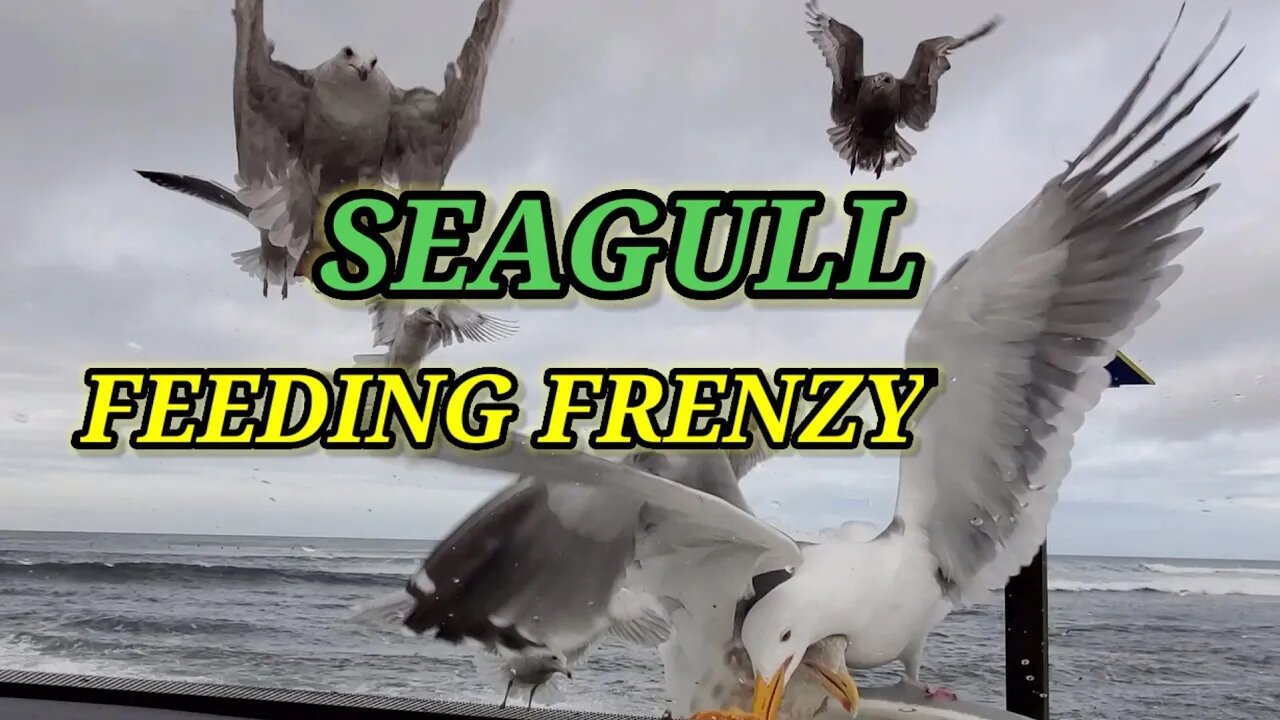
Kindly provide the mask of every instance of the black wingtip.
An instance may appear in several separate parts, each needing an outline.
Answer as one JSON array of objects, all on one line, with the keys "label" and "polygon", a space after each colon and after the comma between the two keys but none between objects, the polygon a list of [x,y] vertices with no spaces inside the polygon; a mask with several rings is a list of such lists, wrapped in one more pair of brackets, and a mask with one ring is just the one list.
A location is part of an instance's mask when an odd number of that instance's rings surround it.
[{"label": "black wingtip", "polygon": [[145,170],[135,170],[136,173],[145,179],[163,188],[173,190],[187,194],[192,194],[188,189],[184,187],[184,176],[173,173]]}]

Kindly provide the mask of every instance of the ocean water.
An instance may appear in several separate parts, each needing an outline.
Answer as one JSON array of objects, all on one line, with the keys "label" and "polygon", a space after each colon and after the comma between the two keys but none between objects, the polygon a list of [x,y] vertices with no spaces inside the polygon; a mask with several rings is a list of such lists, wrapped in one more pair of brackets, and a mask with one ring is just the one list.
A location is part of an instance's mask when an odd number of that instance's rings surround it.
[{"label": "ocean water", "polygon": [[[0,532],[0,667],[33,670],[419,696],[496,703],[502,694],[478,678],[471,650],[433,641],[372,631],[349,621],[352,605],[401,586],[431,542],[334,539]],[[1280,716],[1280,563],[1072,557],[1051,557],[1051,706],[1055,720],[1127,718],[1245,720]],[[964,699],[1003,703],[1003,636],[999,607],[967,609],[950,616],[931,638],[925,678],[957,691]],[[662,710],[661,670],[655,652],[607,643],[566,686],[566,707],[654,715]],[[863,685],[888,684],[896,680],[896,670],[859,675]]]}]

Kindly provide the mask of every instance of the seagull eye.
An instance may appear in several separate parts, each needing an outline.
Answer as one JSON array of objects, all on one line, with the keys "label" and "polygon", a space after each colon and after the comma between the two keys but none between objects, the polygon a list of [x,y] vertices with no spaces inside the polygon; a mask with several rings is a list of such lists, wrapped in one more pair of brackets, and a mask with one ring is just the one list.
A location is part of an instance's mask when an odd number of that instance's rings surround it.
[{"label": "seagull eye", "polygon": [[354,55],[354,53],[351,47],[344,47],[342,51],[345,57],[350,58]]},{"label": "seagull eye", "polygon": [[372,59],[369,66],[370,68],[371,69],[376,66],[378,61],[377,58],[373,58],[375,59]]},{"label": "seagull eye", "polygon": [[787,630],[782,633],[780,640],[782,642],[786,642],[790,640],[792,634],[791,630]]}]

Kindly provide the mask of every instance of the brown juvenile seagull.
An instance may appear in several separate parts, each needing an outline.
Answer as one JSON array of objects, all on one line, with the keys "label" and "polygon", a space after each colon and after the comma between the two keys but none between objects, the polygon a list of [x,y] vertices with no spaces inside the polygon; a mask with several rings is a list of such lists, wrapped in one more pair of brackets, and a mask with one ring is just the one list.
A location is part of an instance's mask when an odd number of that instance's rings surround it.
[{"label": "brown juvenile seagull", "polygon": [[211,180],[173,173],[138,171],[144,177],[162,187],[195,197],[239,215],[256,227],[259,245],[232,254],[238,267],[261,281],[264,297],[270,284],[279,284],[284,298],[294,277],[310,278],[312,262],[328,248],[327,238],[316,229],[330,199],[344,190],[359,187],[434,189],[441,187],[454,161],[468,145],[477,127],[492,52],[512,0],[480,0],[472,30],[455,61],[447,64],[440,90],[398,87],[385,75],[376,55],[362,53],[348,44],[315,68],[299,69],[274,57],[274,43],[265,35],[263,0],[236,0],[233,11],[236,31],[236,50],[232,88],[238,168],[234,190]]},{"label": "brown juvenile seagull", "polygon": [[950,52],[990,33],[1003,21],[998,15],[969,35],[959,38],[944,36],[924,40],[918,44],[907,73],[900,79],[887,72],[865,76],[863,61],[863,38],[854,30],[820,11],[815,0],[808,0],[806,9],[811,29],[808,33],[822,52],[833,77],[831,117],[835,125],[828,130],[830,141],[841,158],[849,163],[851,175],[856,169],[874,171],[878,179],[884,170],[900,167],[918,152],[897,130],[903,125],[919,132],[924,131],[936,111],[939,78],[951,67],[947,56]]}]

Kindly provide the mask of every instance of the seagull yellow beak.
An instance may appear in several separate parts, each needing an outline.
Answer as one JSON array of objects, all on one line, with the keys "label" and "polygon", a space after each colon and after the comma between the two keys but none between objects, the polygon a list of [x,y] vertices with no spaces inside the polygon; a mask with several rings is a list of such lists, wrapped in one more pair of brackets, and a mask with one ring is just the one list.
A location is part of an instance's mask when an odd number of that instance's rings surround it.
[{"label": "seagull yellow beak", "polygon": [[787,658],[767,682],[758,674],[755,679],[753,703],[753,714],[760,720],[775,720],[780,707],[783,693],[784,680],[787,670],[794,658],[792,656]]},{"label": "seagull yellow beak", "polygon": [[856,716],[859,702],[859,693],[856,683],[845,667],[840,667],[833,672],[815,664],[805,662],[806,666],[818,674],[825,690],[852,716]]}]

